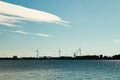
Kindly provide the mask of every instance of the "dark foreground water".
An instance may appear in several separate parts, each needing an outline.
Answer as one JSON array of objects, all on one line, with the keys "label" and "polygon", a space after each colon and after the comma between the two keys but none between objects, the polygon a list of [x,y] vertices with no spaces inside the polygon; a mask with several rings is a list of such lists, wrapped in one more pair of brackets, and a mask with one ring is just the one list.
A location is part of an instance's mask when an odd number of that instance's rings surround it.
[{"label": "dark foreground water", "polygon": [[120,61],[118,60],[85,60],[0,60],[0,80],[120,80]]}]

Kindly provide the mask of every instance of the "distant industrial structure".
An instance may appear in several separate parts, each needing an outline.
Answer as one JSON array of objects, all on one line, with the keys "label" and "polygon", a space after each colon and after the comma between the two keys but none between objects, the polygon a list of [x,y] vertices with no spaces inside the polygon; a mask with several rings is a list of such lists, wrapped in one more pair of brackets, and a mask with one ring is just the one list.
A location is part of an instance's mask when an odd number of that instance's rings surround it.
[{"label": "distant industrial structure", "polygon": [[25,60],[23,59],[28,60],[120,60],[120,54],[111,56],[103,56],[102,54],[100,55],[82,55],[82,51],[80,47],[76,52],[72,53],[75,55],[71,56],[62,56],[61,54],[62,52],[59,47],[58,55],[59,53],[58,57],[54,57],[48,56],[39,57],[39,51],[37,48],[36,53],[36,57],[21,57],[17,58],[19,57],[17,56],[10,57],[0,58],[0,60],[8,60],[6,59],[13,60]]},{"label": "distant industrial structure", "polygon": [[17,56],[13,56],[13,59],[17,59],[18,57]]},{"label": "distant industrial structure", "polygon": [[67,56],[53,57],[49,56],[37,57],[39,56],[35,57],[19,57],[15,56],[11,57],[0,58],[0,60],[120,60],[120,54],[116,55],[114,55],[110,57],[110,56],[96,55],[91,55],[77,56],[73,57],[71,56]]},{"label": "distant industrial structure", "polygon": [[81,48],[80,48],[75,52],[74,53],[74,57],[79,56],[83,55],[82,54],[81,51],[82,53]]}]

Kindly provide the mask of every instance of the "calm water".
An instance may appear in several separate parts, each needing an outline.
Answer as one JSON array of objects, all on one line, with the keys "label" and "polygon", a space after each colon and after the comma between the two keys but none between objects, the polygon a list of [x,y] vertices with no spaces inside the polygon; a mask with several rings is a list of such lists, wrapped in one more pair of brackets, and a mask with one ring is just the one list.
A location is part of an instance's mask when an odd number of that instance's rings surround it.
[{"label": "calm water", "polygon": [[0,80],[120,80],[120,61],[118,60],[99,60],[66,60],[0,60]]}]

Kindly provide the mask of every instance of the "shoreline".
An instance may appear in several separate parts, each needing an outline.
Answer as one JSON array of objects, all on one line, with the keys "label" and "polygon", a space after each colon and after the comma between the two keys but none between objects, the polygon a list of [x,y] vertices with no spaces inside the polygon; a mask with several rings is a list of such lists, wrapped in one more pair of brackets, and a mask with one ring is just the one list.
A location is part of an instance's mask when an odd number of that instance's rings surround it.
[{"label": "shoreline", "polygon": [[61,59],[59,58],[55,59],[51,58],[47,59],[42,58],[38,59],[37,58],[31,59],[32,58],[23,59],[19,58],[15,59],[11,58],[1,58],[0,60],[120,60],[120,59],[73,59],[75,58],[69,59]]}]

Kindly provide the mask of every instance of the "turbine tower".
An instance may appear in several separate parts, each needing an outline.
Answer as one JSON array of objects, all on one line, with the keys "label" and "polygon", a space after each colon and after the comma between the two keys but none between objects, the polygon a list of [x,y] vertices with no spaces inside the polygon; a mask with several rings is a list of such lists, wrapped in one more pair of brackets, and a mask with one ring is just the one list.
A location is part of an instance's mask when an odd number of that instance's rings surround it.
[{"label": "turbine tower", "polygon": [[61,55],[61,50],[59,48],[59,58]]},{"label": "turbine tower", "polygon": [[38,49],[36,50],[37,56],[36,56],[38,59],[39,55],[39,50]]},{"label": "turbine tower", "polygon": [[80,47],[79,49],[80,57],[82,55],[82,51]]}]

